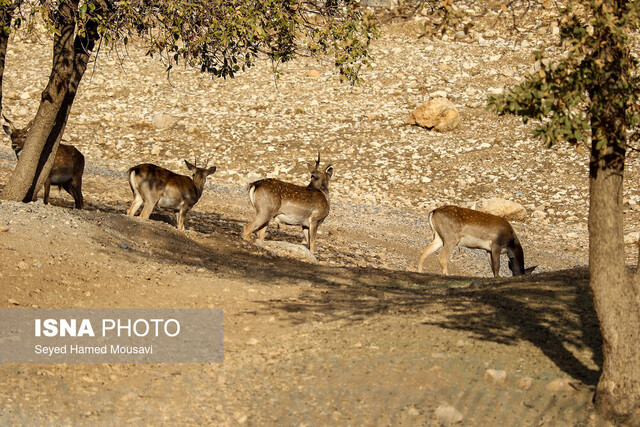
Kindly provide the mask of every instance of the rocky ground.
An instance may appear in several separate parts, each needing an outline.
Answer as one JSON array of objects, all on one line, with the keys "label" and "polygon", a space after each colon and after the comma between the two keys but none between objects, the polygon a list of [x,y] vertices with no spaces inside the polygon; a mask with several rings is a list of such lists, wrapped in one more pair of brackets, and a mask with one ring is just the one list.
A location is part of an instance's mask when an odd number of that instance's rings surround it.
[{"label": "rocky ground", "polygon": [[[157,307],[213,307],[225,309],[225,363],[217,365],[5,365],[0,368],[0,422],[68,424],[158,423],[277,424],[438,424],[461,418],[464,424],[553,425],[600,425],[589,403],[600,365],[599,336],[587,288],[587,153],[562,144],[548,149],[531,136],[532,126],[485,110],[486,96],[518,82],[534,65],[533,51],[545,46],[550,54],[560,54],[552,11],[542,10],[518,23],[520,31],[509,31],[511,20],[477,6],[468,6],[475,23],[468,35],[456,32],[438,39],[420,37],[422,18],[385,25],[373,48],[374,67],[363,72],[363,84],[354,88],[340,84],[329,60],[301,60],[281,66],[278,80],[267,62],[232,80],[213,80],[191,69],[174,68],[168,77],[158,59],[146,58],[141,47],[101,52],[84,78],[64,138],[85,154],[84,190],[86,210],[74,212],[69,195],[52,190],[52,205],[0,203],[0,253],[5,261],[0,271],[0,308]],[[241,228],[252,215],[245,191],[248,182],[266,175],[302,184],[307,180],[307,164],[319,151],[336,169],[331,184],[332,212],[320,229],[316,265],[274,254],[240,239]],[[459,277],[443,279],[434,256],[424,276],[416,273],[418,255],[431,236],[426,216],[430,208],[445,204],[467,205],[494,196],[522,203],[530,214],[514,226],[523,244],[527,265],[539,264],[536,274],[524,280],[492,280],[486,254],[462,249],[454,253],[450,269]],[[185,174],[183,158],[218,165],[198,205],[187,215],[187,233],[177,233],[173,215],[160,212],[146,222],[123,216],[132,196],[124,172],[135,163],[152,162]],[[9,46],[4,83],[4,114],[21,127],[33,117],[49,73],[50,49],[45,39],[15,37]],[[438,134],[404,123],[411,110],[440,91],[457,106],[462,119],[458,130]],[[638,227],[638,158],[630,153],[625,176],[625,228],[631,242]],[[0,148],[0,185],[4,184],[16,163],[7,138]],[[285,226],[271,231],[268,238],[296,243],[303,237],[299,229]],[[629,245],[628,263],[637,261],[637,249]]]}]

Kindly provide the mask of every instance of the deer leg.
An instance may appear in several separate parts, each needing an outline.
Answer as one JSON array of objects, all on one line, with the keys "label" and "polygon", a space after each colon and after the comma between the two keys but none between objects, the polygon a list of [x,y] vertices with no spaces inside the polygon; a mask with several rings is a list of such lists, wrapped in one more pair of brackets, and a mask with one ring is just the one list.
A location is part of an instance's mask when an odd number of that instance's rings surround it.
[{"label": "deer leg", "polygon": [[255,231],[260,230],[258,233],[258,237],[262,240],[264,239],[264,235],[267,226],[272,217],[269,212],[261,211],[257,211],[254,219],[243,227],[243,240],[249,240],[249,236]]},{"label": "deer leg", "polygon": [[263,227],[258,230],[257,231],[256,233],[259,239],[263,241],[265,238],[266,233],[268,224],[265,224]]},{"label": "deer leg", "polygon": [[76,209],[83,209],[83,196],[81,191],[82,183],[82,175],[78,178],[74,177],[71,182],[70,188],[72,191],[71,195],[73,196],[75,204]]},{"label": "deer leg", "polygon": [[494,277],[499,277],[500,263],[501,247],[498,245],[493,245],[491,246],[490,257],[490,261],[491,267]]},{"label": "deer leg", "polygon": [[[72,183],[69,181],[63,184],[62,183],[62,188],[70,195],[73,197],[74,201],[75,202],[76,200],[76,195],[75,195]],[[75,203],[76,206],[77,208],[77,203]]]},{"label": "deer leg", "polygon": [[304,243],[308,248],[310,240],[309,231],[309,227],[304,227],[303,225],[302,230],[303,228],[304,240],[305,238]]},{"label": "deer leg", "polygon": [[144,219],[149,219],[150,215],[158,202],[159,198],[159,197],[147,200],[144,201],[144,205],[141,212],[140,217]]},{"label": "deer leg", "polygon": [[423,272],[424,264],[427,258],[432,254],[443,246],[443,242],[439,235],[435,233],[433,241],[422,251],[419,261],[418,268],[418,272]]},{"label": "deer leg", "polygon": [[449,241],[443,243],[443,249],[438,256],[438,260],[441,266],[444,275],[449,275],[448,268],[448,262],[453,250],[457,244],[457,242],[454,244]]},{"label": "deer leg", "polygon": [[308,247],[310,251],[310,252],[314,253],[315,251],[315,240],[317,231],[319,224],[318,222],[314,221],[310,221],[308,231]]},{"label": "deer leg", "polygon": [[134,193],[134,200],[133,200],[131,205],[127,212],[128,217],[129,216],[135,216],[139,208],[143,205],[144,201],[142,197],[138,192]]},{"label": "deer leg", "polygon": [[[49,203],[50,188],[51,184],[51,180],[50,176],[45,180],[44,185],[44,190],[43,201],[45,205]],[[37,194],[34,193],[34,199],[33,199],[35,202]]]},{"label": "deer leg", "polygon": [[181,231],[185,231],[184,223],[186,214],[188,210],[188,207],[181,207],[177,213],[177,229]]}]

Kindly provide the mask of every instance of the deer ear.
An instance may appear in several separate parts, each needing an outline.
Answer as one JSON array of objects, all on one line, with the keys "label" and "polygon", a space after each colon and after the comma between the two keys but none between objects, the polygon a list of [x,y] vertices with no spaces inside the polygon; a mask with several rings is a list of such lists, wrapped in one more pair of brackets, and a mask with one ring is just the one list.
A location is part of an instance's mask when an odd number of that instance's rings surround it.
[{"label": "deer ear", "polygon": [[333,167],[330,165],[326,167],[325,172],[328,178],[330,178],[332,176],[333,172]]},{"label": "deer ear", "polygon": [[210,167],[207,171],[207,175],[210,175],[215,173],[217,169],[217,167],[215,166]]},{"label": "deer ear", "polygon": [[526,268],[524,272],[525,275],[531,274],[536,267],[537,267],[537,265],[535,266]]},{"label": "deer ear", "polygon": [[312,171],[316,170],[316,168],[315,164],[310,162],[307,162],[307,164],[309,172],[314,172]]},{"label": "deer ear", "polygon": [[7,135],[10,136],[12,135],[12,128],[9,126],[5,124],[4,123],[3,128],[4,130]]},{"label": "deer ear", "polygon": [[195,166],[188,161],[186,160],[184,160],[186,165],[189,170],[193,171],[197,169],[196,166]]}]

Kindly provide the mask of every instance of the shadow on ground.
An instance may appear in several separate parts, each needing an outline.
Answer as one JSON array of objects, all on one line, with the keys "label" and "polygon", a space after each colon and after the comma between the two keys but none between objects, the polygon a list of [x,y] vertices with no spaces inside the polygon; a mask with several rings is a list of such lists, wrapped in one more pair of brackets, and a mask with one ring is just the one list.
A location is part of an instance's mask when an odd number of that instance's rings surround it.
[{"label": "shadow on ground", "polygon": [[293,324],[313,321],[315,314],[322,313],[324,321],[341,320],[359,322],[374,314],[397,314],[428,313],[431,320],[426,323],[446,329],[466,331],[470,337],[510,345],[522,341],[528,341],[537,347],[564,372],[587,385],[596,385],[600,371],[575,354],[585,351],[592,354],[593,361],[599,368],[602,364],[601,339],[588,284],[588,271],[583,268],[540,274],[517,278],[483,279],[464,277],[450,277],[374,268],[336,267],[325,265],[313,265],[287,258],[278,258],[241,239],[242,223],[220,214],[199,215],[190,225],[196,229],[185,234],[178,232],[173,224],[162,221],[143,221],[122,215],[121,209],[101,207],[101,215],[86,210],[72,212],[90,222],[99,220],[104,233],[94,237],[111,255],[151,259],[159,263],[191,266],[205,269],[218,277],[245,278],[267,287],[276,284],[300,285],[303,290],[295,300],[259,302],[267,309],[284,312]]}]

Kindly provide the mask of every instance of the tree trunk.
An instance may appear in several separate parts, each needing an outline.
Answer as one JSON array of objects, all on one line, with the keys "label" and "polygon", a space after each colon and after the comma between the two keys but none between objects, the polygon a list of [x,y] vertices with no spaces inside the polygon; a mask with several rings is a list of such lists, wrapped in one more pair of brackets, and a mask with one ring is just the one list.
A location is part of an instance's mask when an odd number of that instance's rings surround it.
[{"label": "tree trunk", "polygon": [[57,21],[56,28],[58,32],[54,38],[52,72],[47,86],[43,92],[40,106],[33,123],[27,135],[24,148],[17,165],[2,194],[3,199],[29,202],[39,189],[37,182],[40,175],[48,176],[53,165],[58,144],[57,133],[63,130],[65,124],[60,122],[59,114],[68,89],[73,69],[73,45],[75,30],[75,23],[74,14],[78,4],[75,0],[69,3],[61,1],[57,14]]},{"label": "tree trunk", "polygon": [[2,112],[2,101],[3,87],[2,85],[5,66],[5,61],[9,35],[13,12],[11,5],[0,6],[0,116]]},{"label": "tree trunk", "polygon": [[[626,271],[623,222],[623,180],[626,139],[626,134],[623,123],[624,111],[611,103],[603,103],[607,98],[606,89],[591,93],[593,108],[601,113],[596,117],[592,114],[592,125],[593,137],[590,166],[589,258],[590,284],[593,294],[595,307],[603,340],[603,361],[602,372],[597,388],[595,401],[598,412],[610,420],[623,423],[637,423],[640,418],[640,292],[638,273],[632,274]],[[597,150],[598,141],[606,141],[604,148]]]},{"label": "tree trunk", "polygon": [[52,168],[58,146],[63,134],[78,87],[86,69],[94,43],[98,36],[96,23],[92,21],[87,22],[83,36],[76,36],[76,23],[74,17],[78,9],[78,0],[67,2],[61,2],[58,10],[57,25],[58,34],[54,38],[52,72],[47,86],[43,92],[40,106],[26,139],[25,144],[16,168],[2,194],[1,199],[30,201],[43,185]]}]

